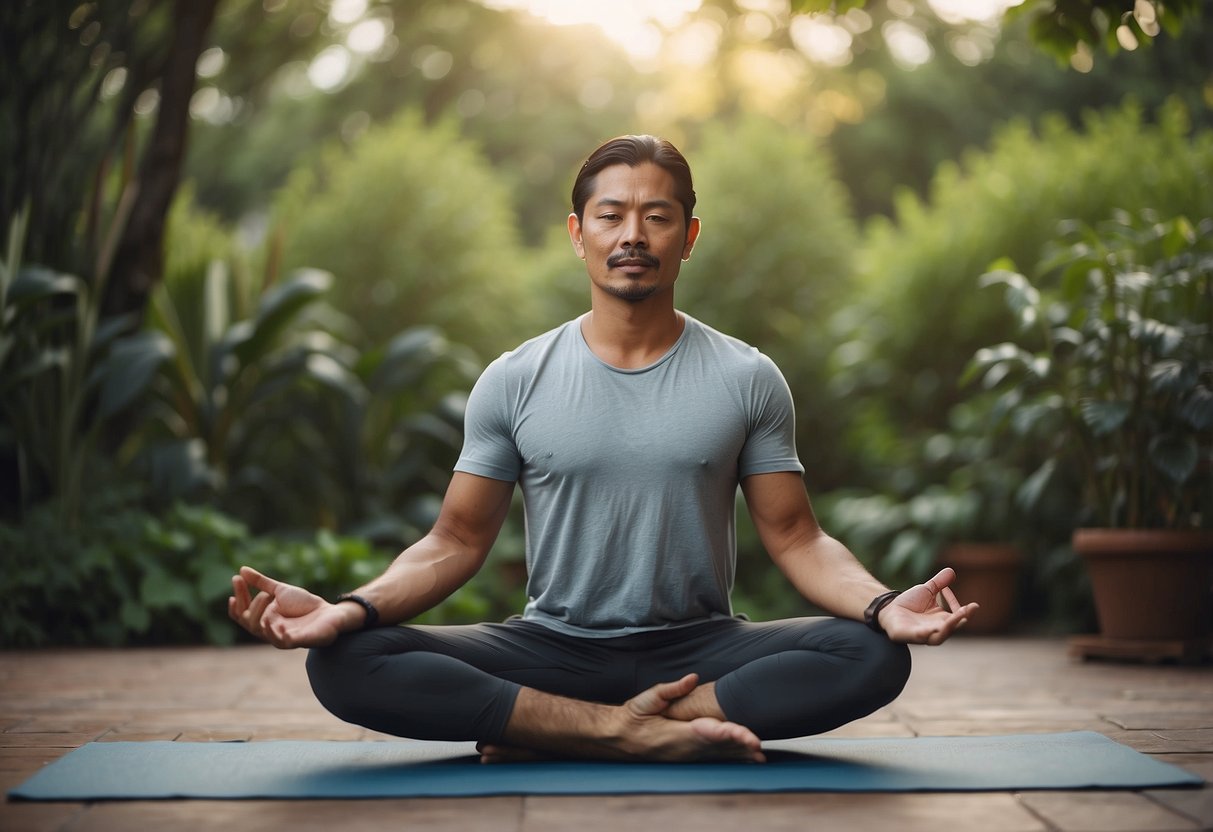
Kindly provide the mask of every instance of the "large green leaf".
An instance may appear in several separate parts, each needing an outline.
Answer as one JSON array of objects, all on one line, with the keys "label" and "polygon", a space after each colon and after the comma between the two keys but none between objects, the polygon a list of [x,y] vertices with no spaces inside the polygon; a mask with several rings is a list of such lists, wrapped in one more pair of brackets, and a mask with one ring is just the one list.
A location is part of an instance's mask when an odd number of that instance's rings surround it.
[{"label": "large green leaf", "polygon": [[1058,468],[1056,458],[1051,458],[1046,461],[1022,483],[1016,493],[1015,502],[1026,512],[1030,514],[1039,506],[1057,474]]},{"label": "large green leaf", "polygon": [[1150,463],[1169,480],[1177,485],[1185,483],[1195,471],[1199,457],[1199,450],[1195,437],[1185,434],[1168,434],[1154,437],[1150,442],[1149,447]]},{"label": "large green leaf", "polygon": [[108,418],[128,407],[150,384],[163,364],[172,360],[174,353],[173,343],[165,334],[155,330],[147,330],[117,341],[90,375],[89,384],[99,389],[98,419]]},{"label": "large green leaf", "polygon": [[450,344],[438,329],[431,327],[413,327],[401,333],[391,340],[371,373],[369,384],[376,391],[392,393],[408,389],[419,381],[423,374],[438,361],[450,353]]},{"label": "large green leaf", "polygon": [[12,371],[0,376],[0,396],[7,395],[13,390],[24,383],[45,373],[55,371],[60,371],[70,365],[72,355],[68,349],[60,347],[43,349]]},{"label": "large green leaf", "polygon": [[1181,416],[1189,425],[1198,430],[1207,430],[1213,427],[1213,391],[1202,385],[1196,387],[1181,408]]},{"label": "large green leaf", "polygon": [[1173,359],[1168,359],[1155,363],[1150,369],[1150,390],[1154,393],[1179,393],[1192,387],[1198,378],[1196,368],[1185,362]]},{"label": "large green leaf", "polygon": [[1131,412],[1131,405],[1126,402],[1085,399],[1080,402],[1080,412],[1084,423],[1091,429],[1095,436],[1104,436],[1114,432],[1122,427]]},{"label": "large green leaf", "polygon": [[146,571],[140,582],[139,597],[143,605],[150,609],[166,609],[175,608],[183,611],[194,612],[198,603],[198,594],[190,581],[171,573],[158,565]]},{"label": "large green leaf", "polygon": [[36,302],[56,295],[81,293],[84,289],[84,283],[76,276],[57,272],[44,267],[31,265],[20,268],[8,290],[4,300],[6,304],[23,305]]},{"label": "large green leaf", "polygon": [[224,339],[224,346],[234,353],[242,365],[251,364],[270,352],[278,345],[283,334],[296,320],[301,311],[327,292],[332,283],[331,273],[313,269],[304,269],[296,272],[286,281],[266,292],[262,297],[255,318],[237,323],[229,329]]}]

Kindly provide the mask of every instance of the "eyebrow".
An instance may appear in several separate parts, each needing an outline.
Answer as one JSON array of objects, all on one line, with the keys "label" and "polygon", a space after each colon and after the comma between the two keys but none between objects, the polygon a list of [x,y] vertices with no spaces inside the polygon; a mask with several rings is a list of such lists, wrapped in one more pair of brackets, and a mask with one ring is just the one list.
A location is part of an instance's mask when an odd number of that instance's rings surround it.
[{"label": "eyebrow", "polygon": [[[675,210],[675,204],[669,200],[663,199],[655,199],[644,202],[640,207],[645,210],[656,208],[661,208],[669,210]],[[627,203],[623,200],[611,197],[603,197],[594,201],[594,208],[611,207],[624,207]]]}]

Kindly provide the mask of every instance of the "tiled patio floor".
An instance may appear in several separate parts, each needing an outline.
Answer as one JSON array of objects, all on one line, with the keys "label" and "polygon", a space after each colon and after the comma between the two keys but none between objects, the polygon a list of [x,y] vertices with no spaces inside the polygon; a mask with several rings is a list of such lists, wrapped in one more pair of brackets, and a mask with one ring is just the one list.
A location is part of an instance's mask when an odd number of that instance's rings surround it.
[{"label": "tiled patio floor", "polygon": [[[349,801],[191,801],[0,804],[0,830],[196,830],[379,830],[424,829],[430,832],[502,832],[686,830],[941,830],[1007,832],[1213,829],[1213,785],[1199,789],[1143,791],[904,794],[804,794],[695,796],[523,797]],[[86,742],[111,740],[356,739],[371,736],[328,715],[312,700],[303,670],[303,654],[259,647],[154,650],[86,650],[0,653],[0,788],[12,788],[49,761]],[[915,671],[907,690],[893,705],[836,733],[841,736],[913,736],[1093,730],[1213,781],[1213,668],[1076,662],[1068,658],[1064,640],[957,638],[940,648],[915,648]]]}]

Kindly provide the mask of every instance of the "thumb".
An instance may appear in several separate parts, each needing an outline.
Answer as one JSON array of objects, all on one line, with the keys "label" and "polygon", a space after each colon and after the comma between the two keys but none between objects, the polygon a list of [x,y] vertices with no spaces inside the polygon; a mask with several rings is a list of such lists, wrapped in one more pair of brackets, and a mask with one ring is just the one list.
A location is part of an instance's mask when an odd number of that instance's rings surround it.
[{"label": "thumb", "polygon": [[672,702],[689,694],[695,689],[698,679],[697,674],[688,674],[677,681],[657,684],[641,692],[628,701],[627,705],[637,714],[643,716],[650,716],[659,714],[666,710]]},{"label": "thumb", "polygon": [[240,575],[249,585],[261,591],[273,594],[277,592],[279,586],[279,582],[267,576],[248,566],[242,566],[240,569]]}]

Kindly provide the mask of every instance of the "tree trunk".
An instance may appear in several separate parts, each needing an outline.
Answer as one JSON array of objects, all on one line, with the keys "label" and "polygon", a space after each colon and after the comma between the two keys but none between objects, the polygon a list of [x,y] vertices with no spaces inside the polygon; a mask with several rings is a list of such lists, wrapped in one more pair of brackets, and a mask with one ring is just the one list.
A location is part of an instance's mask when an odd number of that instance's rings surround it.
[{"label": "tree trunk", "polygon": [[180,180],[185,158],[189,124],[189,106],[195,87],[197,61],[205,45],[219,0],[175,0],[172,41],[161,78],[160,97],[156,121],[144,152],[135,184],[134,203],[106,274],[106,286],[103,314],[107,316],[130,314],[135,321],[140,321],[151,292],[163,275],[163,246],[167,215]]}]

